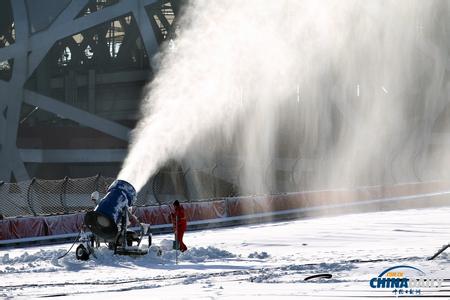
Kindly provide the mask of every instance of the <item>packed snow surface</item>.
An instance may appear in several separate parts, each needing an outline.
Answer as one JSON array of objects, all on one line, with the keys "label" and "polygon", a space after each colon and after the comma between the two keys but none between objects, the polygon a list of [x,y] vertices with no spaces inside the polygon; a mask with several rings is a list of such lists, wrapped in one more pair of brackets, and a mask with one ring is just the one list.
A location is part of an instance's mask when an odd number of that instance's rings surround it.
[{"label": "packed snow surface", "polygon": [[[442,289],[421,289],[421,295],[444,295],[450,286],[450,248],[433,261],[426,260],[443,245],[449,243],[450,229],[450,207],[415,210],[407,210],[358,214],[200,231],[186,233],[185,241],[190,250],[179,255],[177,265],[175,252],[170,249],[172,235],[153,236],[154,243],[147,256],[133,257],[115,255],[104,246],[97,251],[97,259],[92,258],[85,262],[76,260],[74,250],[62,259],[56,259],[67,251],[71,244],[17,249],[0,250],[0,297],[29,299],[51,296],[58,299],[213,299],[272,299],[279,297],[296,299],[310,297],[317,299],[341,297],[394,297],[392,289],[375,289],[370,287],[369,281],[388,268],[400,265],[412,266],[421,270],[429,276],[444,279]],[[305,277],[322,273],[333,274],[331,279],[322,278],[305,281]],[[162,247],[162,255],[158,255],[157,246]]]}]

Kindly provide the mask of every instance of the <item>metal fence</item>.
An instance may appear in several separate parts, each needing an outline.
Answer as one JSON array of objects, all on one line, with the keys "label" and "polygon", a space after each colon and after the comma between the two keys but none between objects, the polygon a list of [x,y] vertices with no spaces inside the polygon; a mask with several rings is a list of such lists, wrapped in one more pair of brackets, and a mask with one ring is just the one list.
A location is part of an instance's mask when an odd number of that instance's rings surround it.
[{"label": "metal fence", "polygon": [[90,196],[93,191],[99,191],[100,195],[105,195],[107,189],[114,179],[105,177],[99,175],[93,177],[72,179],[67,177],[60,180],[48,180],[36,179],[15,183],[0,183],[0,213],[5,217],[61,214],[89,210],[94,207],[94,203],[90,200]]},{"label": "metal fence", "polygon": [[[101,197],[105,195],[108,187],[116,179],[99,175],[91,177],[81,178],[66,178],[58,180],[51,180],[33,179],[29,181],[14,183],[6,183],[0,182],[0,214],[5,217],[47,215],[62,214],[90,210],[94,208],[94,203],[90,200],[90,196],[93,191],[98,191]],[[189,169],[175,168],[163,169],[149,180],[145,186],[138,192],[137,206],[143,206],[160,205],[170,203],[175,199],[185,202],[192,202],[206,199],[238,196],[240,181],[244,175],[244,165],[240,164],[224,166],[216,164],[202,169],[187,168]],[[294,192],[310,188],[308,180],[310,172],[306,167],[299,172],[298,164],[307,165],[304,161],[294,160],[285,165],[284,170],[275,170],[274,162],[269,162],[262,173],[265,188],[267,193],[274,194],[288,192]],[[246,194],[257,194],[250,189]]]},{"label": "metal fence", "polygon": [[[50,180],[36,179],[15,183],[5,183],[0,181],[0,214],[4,217],[51,215],[64,214],[92,210],[96,204],[90,199],[92,191],[98,191],[101,198],[105,195],[109,185],[116,179],[99,175],[93,177],[79,178],[66,178],[59,180]],[[136,206],[144,206],[159,205],[170,203],[175,199],[185,202],[197,201],[201,199],[217,196],[232,196],[233,194],[229,192],[230,188],[223,188],[224,184],[215,182],[206,174],[199,170],[183,171],[161,171],[151,179],[141,190],[138,194]],[[197,179],[199,189],[194,193],[188,190],[186,176]]]}]

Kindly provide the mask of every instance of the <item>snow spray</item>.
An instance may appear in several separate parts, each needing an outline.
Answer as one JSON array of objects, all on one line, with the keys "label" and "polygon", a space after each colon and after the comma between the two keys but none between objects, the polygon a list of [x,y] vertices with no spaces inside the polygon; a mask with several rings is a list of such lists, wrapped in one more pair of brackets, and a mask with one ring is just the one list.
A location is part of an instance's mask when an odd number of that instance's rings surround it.
[{"label": "snow spray", "polygon": [[275,192],[305,189],[370,185],[422,179],[442,174],[431,168],[446,165],[430,156],[426,148],[440,105],[446,98],[442,89],[448,55],[448,33],[445,28],[448,5],[446,1],[400,0],[367,1],[363,0],[281,0],[277,1],[239,0],[210,1],[198,0],[187,4],[184,15],[179,18],[180,33],[160,55],[160,67],[143,100],[140,120],[133,132],[129,152],[118,178],[131,182],[139,191],[152,175],[169,160],[193,159],[214,160],[221,152],[233,153],[243,161],[243,170],[239,177],[241,194],[274,192],[272,187],[277,181],[276,169],[271,162],[278,157],[293,158],[297,178],[293,183],[275,185]]}]

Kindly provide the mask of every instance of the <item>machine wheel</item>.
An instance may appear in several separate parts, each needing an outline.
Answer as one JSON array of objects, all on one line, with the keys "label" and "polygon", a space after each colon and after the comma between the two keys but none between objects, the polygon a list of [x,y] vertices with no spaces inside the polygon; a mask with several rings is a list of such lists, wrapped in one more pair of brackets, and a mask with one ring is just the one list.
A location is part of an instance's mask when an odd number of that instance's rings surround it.
[{"label": "machine wheel", "polygon": [[131,237],[127,237],[127,246],[131,247],[133,244],[133,239]]},{"label": "machine wheel", "polygon": [[83,244],[80,244],[76,249],[76,257],[78,260],[82,260],[84,261],[88,260],[90,255],[89,253]]}]

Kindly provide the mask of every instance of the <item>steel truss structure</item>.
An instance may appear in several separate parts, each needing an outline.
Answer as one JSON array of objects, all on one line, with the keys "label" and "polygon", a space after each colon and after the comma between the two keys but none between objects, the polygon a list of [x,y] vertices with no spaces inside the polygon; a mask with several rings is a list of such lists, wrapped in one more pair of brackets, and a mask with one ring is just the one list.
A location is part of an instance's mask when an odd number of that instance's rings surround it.
[{"label": "steel truss structure", "polygon": [[140,96],[143,86],[151,79],[155,68],[152,59],[159,50],[161,44],[175,34],[175,20],[180,8],[179,0],[39,0],[0,0],[0,181],[23,181],[35,176],[46,177],[42,170],[50,169],[57,179],[64,173],[75,173],[87,163],[101,167],[113,163],[119,164],[124,158],[130,131],[136,122]]}]

